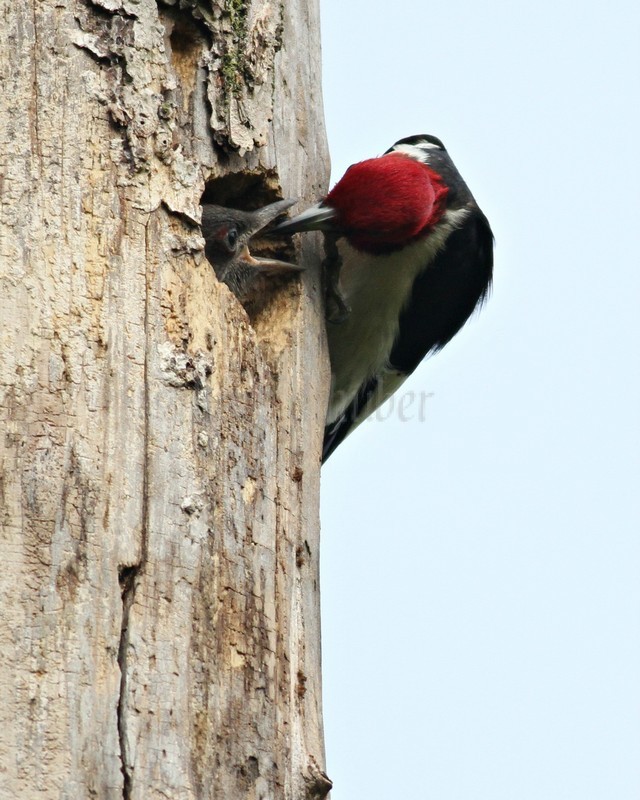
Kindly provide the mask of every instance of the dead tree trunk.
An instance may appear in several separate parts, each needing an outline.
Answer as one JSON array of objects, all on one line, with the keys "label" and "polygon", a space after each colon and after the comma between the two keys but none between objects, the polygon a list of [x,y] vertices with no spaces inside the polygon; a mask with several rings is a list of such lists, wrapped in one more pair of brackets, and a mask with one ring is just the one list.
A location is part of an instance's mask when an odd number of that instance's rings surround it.
[{"label": "dead tree trunk", "polygon": [[[327,384],[317,271],[263,296],[247,313],[205,262],[198,223],[200,199],[248,209],[283,196],[316,197],[325,187],[328,172],[320,92],[317,0],[178,0],[25,0],[4,4],[0,34],[0,201],[0,415],[1,421],[0,540],[4,562],[0,580],[0,798],[205,799],[324,797],[329,787],[323,768],[319,648],[318,559],[319,453]],[[307,251],[296,256],[311,265],[318,255]]]}]

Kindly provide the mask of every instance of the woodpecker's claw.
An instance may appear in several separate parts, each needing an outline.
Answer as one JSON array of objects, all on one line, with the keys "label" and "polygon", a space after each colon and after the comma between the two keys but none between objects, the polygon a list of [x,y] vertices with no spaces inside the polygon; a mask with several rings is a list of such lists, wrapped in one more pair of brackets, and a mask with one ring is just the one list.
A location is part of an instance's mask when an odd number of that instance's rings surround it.
[{"label": "woodpecker's claw", "polygon": [[343,263],[337,245],[338,234],[325,233],[324,238],[325,258],[322,263],[325,292],[325,317],[328,323],[341,324],[350,316],[351,309],[340,287],[340,274]]}]

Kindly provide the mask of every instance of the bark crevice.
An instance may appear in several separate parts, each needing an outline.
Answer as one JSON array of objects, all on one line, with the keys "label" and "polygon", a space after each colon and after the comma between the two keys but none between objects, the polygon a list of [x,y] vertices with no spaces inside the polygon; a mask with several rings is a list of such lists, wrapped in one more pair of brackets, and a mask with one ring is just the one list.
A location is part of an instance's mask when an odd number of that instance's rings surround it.
[{"label": "bark crevice", "polygon": [[130,767],[128,763],[128,753],[126,723],[127,712],[126,695],[128,690],[127,671],[127,656],[129,645],[129,638],[128,634],[130,610],[134,602],[136,578],[140,569],[140,565],[132,565],[119,568],[118,578],[120,586],[122,602],[122,612],[118,653],[118,662],[120,669],[120,682],[117,709],[117,716],[118,734],[120,749],[121,769],[123,777],[123,785],[122,796],[123,800],[130,800],[132,779]]}]

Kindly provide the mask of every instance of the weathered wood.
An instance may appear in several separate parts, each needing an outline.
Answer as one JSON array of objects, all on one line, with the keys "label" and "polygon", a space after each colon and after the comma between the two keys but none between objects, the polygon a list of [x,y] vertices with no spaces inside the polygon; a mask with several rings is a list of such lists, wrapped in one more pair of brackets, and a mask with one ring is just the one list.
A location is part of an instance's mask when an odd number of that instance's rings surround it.
[{"label": "weathered wood", "polygon": [[[253,1],[245,15],[239,2],[158,4],[149,0],[26,0],[4,5],[0,30],[0,74],[4,75],[0,112],[0,286],[1,546],[5,564],[0,579],[0,798],[299,798],[325,796],[320,689],[318,550],[319,457],[328,382],[317,270],[274,290],[249,317],[203,258],[197,222],[204,183],[230,200],[259,204],[280,195],[313,198],[325,188],[328,166],[317,77],[320,71],[316,0]],[[319,256],[310,249],[297,256],[314,265]]]}]

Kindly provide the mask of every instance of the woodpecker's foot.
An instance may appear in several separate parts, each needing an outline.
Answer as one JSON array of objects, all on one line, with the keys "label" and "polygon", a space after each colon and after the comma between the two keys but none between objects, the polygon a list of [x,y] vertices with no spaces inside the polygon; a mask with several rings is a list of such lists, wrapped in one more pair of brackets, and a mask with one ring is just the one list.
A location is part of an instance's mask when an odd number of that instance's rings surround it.
[{"label": "woodpecker's foot", "polygon": [[351,309],[340,289],[339,283],[342,260],[337,245],[338,236],[330,233],[325,233],[325,258],[322,265],[325,291],[325,319],[332,324],[339,324],[344,322],[351,313]]},{"label": "woodpecker's foot", "polygon": [[325,298],[325,317],[326,321],[332,324],[341,324],[347,319],[351,312],[351,309],[338,289],[328,286]]}]

